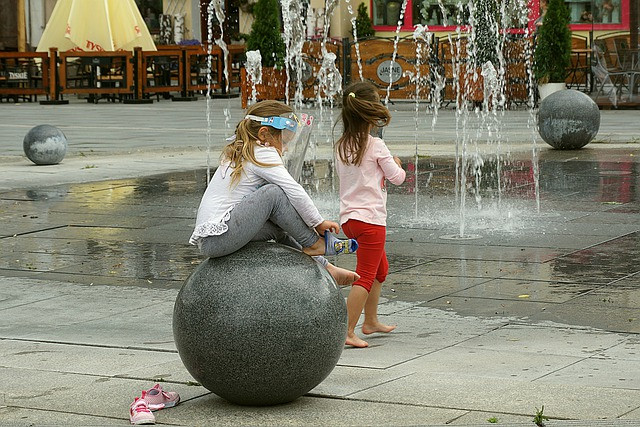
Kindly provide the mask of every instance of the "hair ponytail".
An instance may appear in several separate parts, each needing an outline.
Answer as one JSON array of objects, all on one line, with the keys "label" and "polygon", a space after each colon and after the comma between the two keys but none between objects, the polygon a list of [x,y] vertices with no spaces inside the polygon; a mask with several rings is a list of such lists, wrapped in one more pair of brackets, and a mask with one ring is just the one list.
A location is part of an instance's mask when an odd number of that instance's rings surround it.
[{"label": "hair ponytail", "polygon": [[362,158],[367,147],[369,132],[372,127],[383,127],[388,125],[391,119],[388,109],[380,103],[379,95],[374,85],[367,81],[352,83],[343,91],[341,117],[343,124],[343,133],[336,143],[336,151],[340,160],[346,164],[360,165]]}]

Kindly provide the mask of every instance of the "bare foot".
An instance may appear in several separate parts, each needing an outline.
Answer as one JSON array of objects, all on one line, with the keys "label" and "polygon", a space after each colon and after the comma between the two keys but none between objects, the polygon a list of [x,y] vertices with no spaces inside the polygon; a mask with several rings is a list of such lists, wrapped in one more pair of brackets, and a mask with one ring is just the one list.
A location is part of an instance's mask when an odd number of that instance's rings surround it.
[{"label": "bare foot", "polygon": [[368,343],[360,338],[354,333],[348,333],[346,340],[345,345],[360,348],[364,348],[368,347]]},{"label": "bare foot", "polygon": [[339,286],[345,286],[350,285],[359,279],[361,277],[356,273],[346,269],[335,266],[333,264],[329,263],[326,268],[331,275]]},{"label": "bare foot", "polygon": [[310,256],[313,256],[324,255],[325,251],[325,241],[323,237],[319,237],[319,238],[312,246],[308,247],[302,249],[302,252]]},{"label": "bare foot", "polygon": [[362,328],[362,332],[367,335],[378,332],[384,333],[388,333],[396,329],[396,325],[390,326],[392,325],[386,325],[379,322],[368,324],[363,324]]}]

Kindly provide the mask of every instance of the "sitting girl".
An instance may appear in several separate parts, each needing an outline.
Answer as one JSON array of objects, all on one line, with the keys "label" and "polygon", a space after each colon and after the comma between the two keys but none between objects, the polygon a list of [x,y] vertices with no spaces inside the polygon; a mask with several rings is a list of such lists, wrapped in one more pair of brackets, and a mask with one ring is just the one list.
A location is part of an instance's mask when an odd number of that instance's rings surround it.
[{"label": "sitting girl", "polygon": [[339,285],[348,285],[360,278],[356,273],[330,264],[322,255],[332,255],[355,252],[358,243],[353,239],[341,240],[332,235],[340,230],[337,222],[324,220],[309,196],[284,167],[282,156],[287,144],[299,135],[301,125],[289,106],[277,101],[266,100],[252,105],[243,119],[236,125],[235,137],[223,150],[222,159],[203,196],[198,210],[195,228],[189,242],[198,246],[202,254],[208,257],[220,257],[235,252],[251,241],[265,241],[272,240],[301,250],[323,264]]}]

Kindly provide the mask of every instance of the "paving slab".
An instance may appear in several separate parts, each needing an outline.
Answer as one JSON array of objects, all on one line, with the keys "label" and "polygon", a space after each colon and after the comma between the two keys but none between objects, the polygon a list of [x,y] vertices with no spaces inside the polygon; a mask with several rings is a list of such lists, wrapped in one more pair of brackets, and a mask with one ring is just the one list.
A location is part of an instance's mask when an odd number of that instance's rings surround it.
[{"label": "paving slab", "polygon": [[[19,378],[9,375],[6,368],[0,368],[0,374],[6,380],[3,381],[4,397],[2,405],[65,412],[74,414],[95,415],[109,418],[117,415],[122,421],[128,423],[128,409],[135,396],[139,396],[141,391],[150,387],[149,380],[126,379],[114,377],[93,376],[82,374],[74,374],[55,372],[44,372],[31,369],[11,370],[20,374]],[[185,401],[209,393],[205,388],[198,386],[190,386],[182,384],[171,384],[171,388],[179,393]],[[85,396],[95,394],[96,390],[100,390],[102,396],[108,396],[108,401],[101,404],[94,399],[89,399]],[[23,392],[29,389],[29,393]]]},{"label": "paving slab", "polygon": [[[438,310],[434,311],[423,307],[406,307],[405,309],[391,314],[380,316],[381,322],[397,325],[397,330],[388,336],[377,334],[365,337],[370,345],[367,353],[371,354],[371,358],[362,359],[362,350],[353,348],[345,348],[338,364],[355,367],[384,369],[403,364],[414,359],[441,349],[449,347],[472,338],[486,333],[503,324],[504,319],[491,319],[480,322],[474,325],[469,325],[467,321],[456,316],[450,316]],[[389,301],[387,305],[396,305],[394,301]]]},{"label": "paving slab", "polygon": [[404,405],[392,403],[384,403],[311,397],[303,397],[291,403],[272,407],[257,408],[253,407],[239,407],[227,403],[214,395],[206,395],[183,406],[179,405],[174,409],[158,414],[158,419],[162,422],[182,424],[186,418],[191,425],[275,425],[279,426],[298,425],[333,425],[356,426],[368,425],[375,426],[401,426],[432,423],[443,424],[462,415],[464,411],[454,409]]},{"label": "paving slab", "polygon": [[[20,339],[22,340],[5,340],[0,351],[3,367],[18,370],[25,370],[38,366],[38,371],[106,377],[132,377],[140,373],[141,366],[146,370],[148,374],[137,378],[148,378],[159,377],[163,371],[160,367],[171,362],[181,363],[177,351],[152,351],[128,348],[63,343],[57,340],[42,342]],[[82,353],[82,358],[76,358],[77,353]],[[156,372],[151,375],[149,371]]]},{"label": "paving slab", "polygon": [[640,377],[638,374],[638,361],[618,360],[607,360],[595,358],[590,358],[571,365],[537,380],[541,382],[553,384],[570,384],[600,387],[614,389],[636,390],[640,389]]},{"label": "paving slab", "polygon": [[640,318],[637,307],[617,307],[606,301],[606,297],[599,297],[589,298],[585,295],[561,305],[548,305],[544,307],[546,309],[531,314],[531,320],[538,321],[548,320],[560,323],[579,325],[586,323],[586,319],[590,319],[589,324],[595,327],[610,331],[619,332],[640,333]]},{"label": "paving slab", "polygon": [[497,300],[530,301],[549,303],[563,303],[585,293],[593,290],[594,286],[579,284],[570,284],[565,282],[524,280],[516,279],[493,279],[456,292],[451,295],[473,298],[488,298]]},{"label": "paving slab", "polygon": [[520,426],[525,425],[531,425],[532,423],[533,416],[522,416],[510,414],[481,412],[477,411],[471,411],[460,417],[450,422],[449,425],[476,425],[486,427],[495,424],[499,426],[510,425],[516,425]]},{"label": "paving slab", "polygon": [[549,322],[542,322],[537,324],[517,323],[511,323],[481,336],[465,341],[462,346],[472,348],[489,348],[497,351],[510,352],[523,355],[527,353],[568,356],[582,359],[590,357],[601,357],[608,352],[623,345],[629,351],[633,351],[633,340],[626,335],[607,332],[593,328],[575,327]]},{"label": "paving slab", "polygon": [[422,304],[422,306],[427,306],[464,315],[479,315],[491,318],[493,317],[510,316],[519,320],[527,320],[545,311],[550,307],[558,307],[559,312],[563,310],[562,306],[558,304],[537,302],[522,300],[498,300],[487,298],[458,297],[454,295],[448,295]]},{"label": "paving slab", "polygon": [[[536,136],[532,111],[507,111],[501,117],[503,179],[499,187],[492,169],[497,165],[495,147],[477,144],[485,165],[480,187],[466,193],[464,216],[456,184],[456,112],[444,109],[431,129],[431,117],[420,117],[426,131],[416,145],[414,105],[394,105],[392,125],[385,131],[385,141],[411,172],[402,187],[389,186],[387,250],[391,267],[378,308],[381,321],[398,326],[392,333],[368,335],[369,349],[345,348],[334,371],[311,392],[290,404],[264,408],[233,406],[197,384],[183,366],[173,343],[171,320],[176,293],[189,273],[202,261],[195,248],[187,244],[207,176],[235,120],[243,114],[238,100],[215,100],[212,123],[205,122],[204,101],[179,105],[163,101],[148,105],[89,105],[77,102],[58,107],[0,104],[0,166],[4,175],[0,187],[0,395],[0,425],[129,425],[127,410],[134,397],[157,382],[181,394],[182,404],[155,414],[160,425],[487,425],[494,416],[501,425],[531,425],[534,412],[544,404],[549,426],[640,426],[639,330],[640,146],[637,141],[637,111],[603,111],[601,129],[595,141],[580,151],[554,151],[537,139],[541,191],[536,195],[531,154]],[[338,217],[336,186],[331,177],[332,113],[321,116],[303,183],[325,217]],[[22,154],[22,137],[31,127],[44,122],[61,127],[70,141],[67,156],[58,166],[34,167]],[[329,259],[344,268],[355,268],[355,255]],[[98,390],[106,397],[100,406],[85,398]],[[476,130],[480,119],[471,115],[467,130]],[[205,136],[210,125],[211,143]]]},{"label": "paving slab", "polygon": [[26,425],[27,423],[33,425],[75,425],[92,426],[115,425],[123,425],[123,420],[121,416],[105,416],[77,414],[64,411],[57,411],[49,409],[39,409],[28,407],[23,408],[16,406],[0,406],[0,418],[5,425]]},{"label": "paving slab", "polygon": [[577,363],[582,359],[571,356],[552,354],[529,353],[523,354],[500,350],[477,348],[470,348],[460,344],[456,344],[450,347],[438,350],[404,364],[403,369],[411,370],[432,376],[439,376],[443,378],[459,376],[467,378],[485,378],[487,382],[494,382],[506,380],[532,381]]},{"label": "paving slab", "polygon": [[488,280],[485,278],[426,275],[420,275],[419,279],[413,274],[406,274],[402,269],[399,273],[389,273],[386,283],[389,288],[385,289],[385,296],[396,300],[409,301],[416,301],[419,303],[426,301],[431,301],[449,295],[454,294],[473,287]]},{"label": "paving slab", "polygon": [[[590,420],[600,418],[616,418],[638,407],[636,390],[614,389],[565,384],[554,384],[498,377],[485,376],[480,373],[476,376],[465,376],[464,379],[452,374],[418,372],[400,381],[388,382],[382,385],[354,394],[352,398],[383,401],[389,396],[394,396],[394,401],[405,404],[456,408],[486,412],[492,412],[492,408],[500,408],[500,411],[517,414],[535,413],[535,409],[545,405],[545,414],[557,418]],[[583,421],[587,426],[589,421]],[[603,401],[608,403],[602,406]]]}]

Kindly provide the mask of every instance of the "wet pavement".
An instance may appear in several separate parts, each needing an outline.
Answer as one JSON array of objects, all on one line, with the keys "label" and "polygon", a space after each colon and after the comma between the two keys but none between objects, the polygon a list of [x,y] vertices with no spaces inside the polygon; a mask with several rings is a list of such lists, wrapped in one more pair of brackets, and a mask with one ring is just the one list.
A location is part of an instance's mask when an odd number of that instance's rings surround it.
[{"label": "wet pavement", "polygon": [[[58,166],[36,167],[9,148],[0,162],[6,179],[0,187],[0,385],[0,424],[127,424],[127,406],[139,392],[160,379],[183,395],[182,405],[156,414],[159,423],[182,425],[229,424],[299,425],[481,425],[494,416],[504,423],[530,425],[534,410],[543,405],[552,425],[640,425],[640,144],[633,140],[600,140],[579,151],[559,152],[538,144],[539,186],[536,192],[536,165],[531,158],[530,129],[514,130],[509,141],[516,147],[497,155],[485,154],[467,170],[465,209],[461,215],[454,146],[448,141],[424,143],[416,165],[411,138],[405,138],[402,126],[388,131],[387,139],[392,151],[402,155],[409,179],[400,187],[389,187],[387,251],[391,267],[379,307],[385,321],[398,324],[398,330],[387,336],[373,336],[367,350],[346,349],[335,371],[311,393],[293,403],[271,408],[246,408],[230,405],[196,384],[181,364],[171,336],[171,314],[176,292],[201,259],[187,242],[207,177],[203,150],[191,139],[176,147],[178,135],[198,134],[202,121],[198,107],[189,106],[193,123],[172,124],[165,134],[153,135],[153,126],[138,130],[133,122],[117,131],[130,135],[134,145],[96,143],[100,129],[71,126],[75,141],[92,152],[72,146],[69,157]],[[317,160],[305,164],[303,182],[326,218],[336,218],[338,206],[326,146],[318,145]],[[0,114],[15,115],[14,121],[1,124],[12,138],[31,127],[26,119],[3,104]],[[624,115],[614,119],[620,135],[637,134],[637,112],[602,112]],[[84,106],[87,112],[71,104],[74,114],[86,119],[113,105]],[[174,112],[164,104],[157,104],[152,114],[167,121]],[[450,133],[452,115],[442,114],[440,133]],[[412,111],[395,111],[397,122],[412,123]],[[355,256],[332,259],[337,265],[354,268]],[[513,113],[513,122],[526,123],[531,117],[523,111]],[[153,142],[135,132],[148,132],[163,149],[153,152]],[[96,389],[111,403],[95,404]],[[38,116],[43,107],[17,107]],[[119,113],[109,112],[107,123],[116,123]],[[216,133],[225,132],[219,115]]]}]

